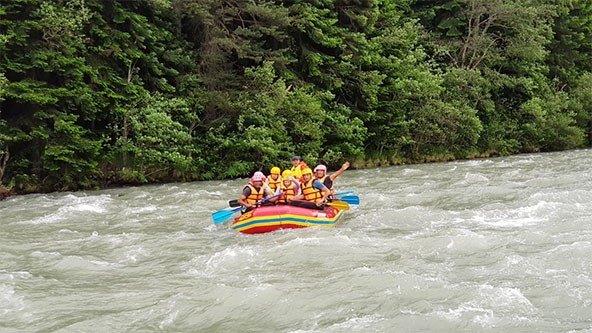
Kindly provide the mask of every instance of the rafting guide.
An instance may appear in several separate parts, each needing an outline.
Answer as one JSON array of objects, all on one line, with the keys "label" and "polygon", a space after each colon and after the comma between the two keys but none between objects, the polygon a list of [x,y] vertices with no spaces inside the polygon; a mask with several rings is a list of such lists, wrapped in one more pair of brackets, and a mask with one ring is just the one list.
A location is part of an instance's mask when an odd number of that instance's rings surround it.
[{"label": "rafting guide", "polygon": [[291,158],[292,168],[282,171],[279,167],[275,166],[270,169],[270,173],[267,177],[260,171],[255,172],[243,188],[238,200],[229,200],[230,208],[225,208],[211,214],[213,223],[217,225],[232,221],[231,228],[243,233],[251,234],[269,232],[282,229],[289,229],[316,226],[332,226],[350,206],[359,204],[359,196],[352,191],[336,192],[333,186],[334,180],[345,172],[350,166],[350,162],[345,162],[340,169],[327,176],[327,166],[318,164],[312,171],[299,155]]}]

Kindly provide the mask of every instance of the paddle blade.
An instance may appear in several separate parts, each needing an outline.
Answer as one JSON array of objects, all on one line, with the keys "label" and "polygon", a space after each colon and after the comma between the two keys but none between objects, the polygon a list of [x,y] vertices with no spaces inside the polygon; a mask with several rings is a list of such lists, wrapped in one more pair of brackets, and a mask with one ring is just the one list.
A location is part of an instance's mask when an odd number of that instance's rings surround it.
[{"label": "paddle blade", "polygon": [[226,222],[233,217],[234,214],[242,209],[242,207],[234,207],[236,208],[226,209],[220,210],[213,213],[212,214],[212,220],[214,224],[222,224]]},{"label": "paddle blade", "polygon": [[345,202],[351,205],[359,205],[360,201],[360,200],[359,196],[355,195],[347,195],[349,196],[344,196],[339,198],[340,200]]},{"label": "paddle blade", "polygon": [[341,201],[334,201],[326,204],[327,205],[340,210],[348,210],[350,207],[348,203]]},{"label": "paddle blade", "polygon": [[335,196],[339,198],[340,198],[344,196],[358,195],[352,190],[348,190],[344,191],[341,191],[336,193]]}]

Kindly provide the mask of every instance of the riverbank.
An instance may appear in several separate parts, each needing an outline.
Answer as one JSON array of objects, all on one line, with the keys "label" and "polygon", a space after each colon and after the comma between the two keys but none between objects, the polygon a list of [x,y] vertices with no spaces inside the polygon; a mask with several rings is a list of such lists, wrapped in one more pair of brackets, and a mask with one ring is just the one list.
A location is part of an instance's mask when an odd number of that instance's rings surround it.
[{"label": "riverbank", "polygon": [[[171,183],[182,183],[198,181],[223,180],[235,179],[238,177],[211,179],[207,179],[172,177],[165,177],[152,181],[141,181],[137,178],[130,178],[115,180],[112,178],[95,180],[89,187],[82,184],[76,188],[49,189],[41,186],[37,182],[20,183],[18,187],[11,188],[0,186],[0,200],[3,200],[11,196],[38,193],[45,193],[107,189],[122,188],[133,186],[153,185]],[[501,154],[495,151],[483,153],[476,153],[468,155],[462,159],[451,154],[445,154],[425,156],[414,159],[406,158],[395,154],[380,157],[376,156],[363,159],[355,159],[351,161],[351,168],[348,170],[360,170],[401,165],[413,165],[437,163],[442,163],[454,161],[475,160],[531,154],[545,154],[554,152],[524,152],[516,154]],[[573,151],[590,149],[590,146],[585,148],[571,149]],[[249,176],[246,174],[241,176],[247,178]],[[571,151],[569,150],[560,150],[563,151]]]},{"label": "riverbank", "polygon": [[5,199],[11,196],[12,195],[12,191],[9,189],[2,186],[0,186],[0,201]]}]

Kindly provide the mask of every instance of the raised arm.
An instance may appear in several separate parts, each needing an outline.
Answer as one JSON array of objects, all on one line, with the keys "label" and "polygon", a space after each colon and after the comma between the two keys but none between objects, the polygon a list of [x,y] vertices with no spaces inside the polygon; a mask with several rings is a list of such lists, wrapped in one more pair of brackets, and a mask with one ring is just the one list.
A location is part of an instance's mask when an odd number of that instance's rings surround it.
[{"label": "raised arm", "polygon": [[345,162],[340,169],[335,172],[328,177],[333,181],[338,177],[341,175],[349,168],[350,164],[349,162]]}]

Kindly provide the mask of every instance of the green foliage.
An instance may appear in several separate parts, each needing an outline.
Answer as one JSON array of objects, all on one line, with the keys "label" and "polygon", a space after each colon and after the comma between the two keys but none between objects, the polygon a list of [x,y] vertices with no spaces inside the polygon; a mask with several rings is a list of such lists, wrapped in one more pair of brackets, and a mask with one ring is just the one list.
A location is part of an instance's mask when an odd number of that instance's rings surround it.
[{"label": "green foliage", "polygon": [[450,154],[454,157],[467,157],[465,153],[474,151],[482,129],[481,123],[474,109],[463,105],[455,105],[438,101],[432,101],[432,102],[418,109],[412,113],[412,150],[415,157],[418,158]]},{"label": "green foliage", "polygon": [[545,100],[539,98],[535,98],[526,103],[522,107],[524,112],[534,116],[534,121],[524,125],[527,136],[532,137],[534,141],[531,144],[544,150],[549,150],[566,149],[578,147],[582,145],[585,139],[584,131],[576,125],[574,112],[570,110],[566,93],[559,93]]},{"label": "green foliage", "polygon": [[583,130],[587,135],[588,145],[592,144],[592,73],[585,72],[575,81],[574,88],[570,93],[568,97],[568,104],[567,108],[575,115],[574,119],[575,119],[577,127]]},{"label": "green foliage", "polygon": [[553,31],[554,35],[552,43],[549,46],[549,56],[548,61],[551,72],[551,77],[560,83],[560,85],[573,85],[583,73],[592,71],[592,63],[589,61],[592,53],[592,40],[590,37],[592,34],[592,2],[585,0],[556,0]]},{"label": "green foliage", "polygon": [[76,123],[77,117],[72,114],[66,114],[58,113],[53,120],[53,125],[50,131],[44,133],[43,137],[52,138],[45,144],[41,159],[43,163],[43,168],[52,179],[52,183],[62,189],[77,188],[80,184],[83,188],[90,186],[97,170],[101,142],[98,140],[92,140],[87,137],[87,131]]},{"label": "green foliage", "polygon": [[130,168],[144,177],[134,177],[143,181],[156,180],[160,178],[153,176],[173,171],[183,174],[191,170],[192,162],[192,154],[194,150],[192,143],[192,138],[186,127],[172,118],[188,118],[192,117],[185,101],[177,98],[165,98],[159,95],[145,97],[141,104],[125,113],[129,127],[123,130],[129,133],[121,137],[116,141],[114,153],[119,157],[126,156],[128,160],[122,162],[125,172],[122,178],[126,182],[134,173],[125,168]]},{"label": "green foliage", "polygon": [[0,180],[21,192],[88,188],[111,184],[238,177],[276,165],[287,167],[291,154],[303,155],[308,163],[324,162],[334,168],[347,159],[359,161],[372,159],[385,164],[576,148],[592,143],[592,5],[586,0],[533,1],[529,0],[293,0],[289,1],[155,0],[124,1],[74,0],[3,0],[0,11]]}]

